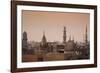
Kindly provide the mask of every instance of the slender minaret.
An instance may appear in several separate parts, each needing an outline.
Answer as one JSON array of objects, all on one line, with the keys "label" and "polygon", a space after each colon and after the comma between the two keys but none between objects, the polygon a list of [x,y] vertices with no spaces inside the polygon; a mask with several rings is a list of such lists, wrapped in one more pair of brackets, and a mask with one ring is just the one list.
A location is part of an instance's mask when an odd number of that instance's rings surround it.
[{"label": "slender minaret", "polygon": [[45,32],[43,32],[42,43],[44,45],[45,45],[47,41],[45,36]]},{"label": "slender minaret", "polygon": [[63,37],[63,43],[66,44],[66,27],[64,25]]},{"label": "slender minaret", "polygon": [[87,43],[88,42],[87,37],[87,27],[86,25],[85,36],[85,43]]}]

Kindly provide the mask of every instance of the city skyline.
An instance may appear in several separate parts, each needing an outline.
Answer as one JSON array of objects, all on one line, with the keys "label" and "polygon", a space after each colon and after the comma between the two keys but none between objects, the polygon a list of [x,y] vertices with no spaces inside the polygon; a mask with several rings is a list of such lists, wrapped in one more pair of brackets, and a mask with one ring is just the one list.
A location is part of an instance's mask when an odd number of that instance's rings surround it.
[{"label": "city skyline", "polygon": [[89,21],[90,17],[89,19],[89,14],[87,13],[68,13],[60,12],[62,13],[58,12],[51,12],[35,11],[29,11],[23,10],[22,13],[22,26],[23,24],[22,29],[23,27],[22,32],[26,31],[27,33],[28,41],[34,41],[32,40],[39,42],[41,41],[43,36],[43,32],[45,32],[45,35],[48,42],[50,41],[51,42],[58,41],[62,42],[63,40],[63,29],[65,25],[66,29],[66,41],[69,40],[70,35],[71,36],[73,40],[73,37],[75,41],[79,42],[83,42],[85,39],[84,40],[85,36],[86,28],[87,26],[87,36],[89,41],[90,32],[89,34],[90,30],[89,25],[90,24]]}]

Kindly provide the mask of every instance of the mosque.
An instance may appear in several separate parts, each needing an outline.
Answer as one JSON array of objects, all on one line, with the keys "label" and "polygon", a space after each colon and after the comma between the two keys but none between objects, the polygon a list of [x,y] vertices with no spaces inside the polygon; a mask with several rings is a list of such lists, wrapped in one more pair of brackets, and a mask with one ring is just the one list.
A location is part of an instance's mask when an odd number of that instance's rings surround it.
[{"label": "mosque", "polygon": [[[22,52],[23,55],[28,54],[36,55],[37,57],[37,61],[44,61],[59,60],[69,60],[84,59],[89,59],[89,44],[87,38],[87,28],[86,26],[85,37],[85,41],[84,45],[80,46],[81,45],[76,45],[78,44],[74,41],[74,37],[73,40],[70,35],[69,40],[66,40],[67,36],[66,32],[66,28],[64,25],[63,34],[63,39],[62,43],[59,44],[58,42],[48,42],[46,37],[44,32],[43,35],[41,42],[37,43],[38,45],[36,48],[35,44],[33,47],[32,45],[28,44],[27,39],[28,41],[27,37],[27,33],[25,32],[23,33],[22,46],[22,50],[23,54]],[[29,46],[31,46],[31,48],[32,49],[27,49],[30,48]]]}]

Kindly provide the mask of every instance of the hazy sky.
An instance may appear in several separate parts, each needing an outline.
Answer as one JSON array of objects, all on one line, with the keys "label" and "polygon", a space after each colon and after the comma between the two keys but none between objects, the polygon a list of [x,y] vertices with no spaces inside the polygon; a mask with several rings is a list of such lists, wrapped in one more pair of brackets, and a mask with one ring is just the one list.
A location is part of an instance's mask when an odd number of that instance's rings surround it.
[{"label": "hazy sky", "polygon": [[42,40],[43,32],[44,30],[47,41],[51,42],[54,41],[61,41],[62,43],[63,39],[63,30],[65,25],[66,27],[66,35],[67,33],[66,37],[68,41],[69,37],[70,35],[73,39],[74,36],[74,40],[79,42],[84,40],[86,27],[87,25],[88,33],[88,41],[89,39],[90,33],[89,35],[90,29],[90,14],[86,13],[72,13],[56,12],[52,12],[36,11],[29,11],[23,10],[22,13],[22,32],[26,31],[27,32],[28,40],[31,41],[38,41],[38,42]]}]

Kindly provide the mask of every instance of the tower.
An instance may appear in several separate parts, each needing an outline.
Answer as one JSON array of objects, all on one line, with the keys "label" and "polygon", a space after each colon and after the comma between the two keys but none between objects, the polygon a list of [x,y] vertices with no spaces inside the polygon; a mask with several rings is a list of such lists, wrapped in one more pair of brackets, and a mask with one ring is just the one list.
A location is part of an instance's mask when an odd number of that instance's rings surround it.
[{"label": "tower", "polygon": [[45,45],[47,41],[45,36],[45,32],[43,32],[42,43],[42,45]]},{"label": "tower", "polygon": [[63,42],[65,45],[66,41],[66,27],[64,25],[63,36]]},{"label": "tower", "polygon": [[87,27],[86,25],[85,36],[85,43],[89,42],[87,40]]},{"label": "tower", "polygon": [[26,52],[28,48],[27,38],[27,34],[24,30],[23,34],[22,43],[22,52],[23,50],[22,54],[26,54]]},{"label": "tower", "polygon": [[27,34],[24,30],[23,34],[22,43],[22,47],[26,49],[27,49]]},{"label": "tower", "polygon": [[73,43],[74,41],[74,35],[73,37]]},{"label": "tower", "polygon": [[24,30],[23,35],[23,40],[26,40],[27,42],[27,34]]}]

